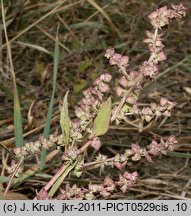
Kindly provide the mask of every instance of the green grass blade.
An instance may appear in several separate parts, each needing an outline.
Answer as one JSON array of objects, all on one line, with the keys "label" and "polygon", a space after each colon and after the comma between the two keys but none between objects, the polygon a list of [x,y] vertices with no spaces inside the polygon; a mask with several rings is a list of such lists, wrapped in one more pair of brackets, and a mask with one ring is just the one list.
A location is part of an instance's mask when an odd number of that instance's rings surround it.
[{"label": "green grass blade", "polygon": [[17,90],[15,85],[14,92],[14,124],[15,130],[14,128],[15,137],[15,141],[16,147],[22,147],[24,144],[23,133],[22,122],[22,118],[20,104],[18,95]]},{"label": "green grass blade", "polygon": [[168,152],[168,156],[180,158],[191,158],[191,154],[187,153],[173,152]]},{"label": "green grass blade", "polygon": [[0,188],[0,200],[4,200],[4,198],[2,190]]},{"label": "green grass blade", "polygon": [[[54,67],[53,84],[53,89],[50,102],[49,105],[48,111],[46,119],[45,127],[44,130],[43,135],[45,139],[49,139],[48,138],[50,131],[51,121],[53,109],[54,99],[56,87],[56,83],[58,70],[59,52],[59,43],[58,36],[57,36],[55,45],[54,58]],[[47,152],[45,148],[42,148],[41,153],[40,163],[40,167],[41,171],[43,169],[45,164],[45,160]]]},{"label": "green grass blade", "polygon": [[72,29],[74,29],[79,30],[83,28],[87,28],[90,27],[88,28],[99,29],[104,29],[104,25],[97,22],[93,22],[89,21],[90,22],[81,22],[70,25],[68,26]]},{"label": "green grass blade", "polygon": [[[0,27],[3,28],[6,42],[7,46],[7,52],[10,65],[10,70],[12,75],[13,81],[13,88],[14,106],[14,127],[15,141],[16,147],[22,147],[24,144],[23,136],[22,119],[21,111],[20,106],[19,98],[17,88],[15,73],[14,68],[12,57],[12,53],[10,45],[10,42],[8,38],[6,20],[5,15],[5,11],[4,4],[3,0],[1,0],[1,8],[3,25]],[[0,39],[0,46],[2,41]]]}]

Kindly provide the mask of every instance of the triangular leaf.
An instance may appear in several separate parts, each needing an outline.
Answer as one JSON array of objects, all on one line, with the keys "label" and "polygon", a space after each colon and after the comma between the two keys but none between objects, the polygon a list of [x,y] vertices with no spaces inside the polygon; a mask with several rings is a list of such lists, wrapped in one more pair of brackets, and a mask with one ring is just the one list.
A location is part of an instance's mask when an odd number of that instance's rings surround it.
[{"label": "triangular leaf", "polygon": [[109,124],[111,116],[111,98],[108,98],[107,101],[104,102],[95,119],[93,125],[93,136],[99,136],[103,135],[107,132],[109,128]]},{"label": "triangular leaf", "polygon": [[69,90],[65,95],[63,102],[63,105],[61,110],[60,121],[60,125],[62,130],[63,140],[66,145],[68,145],[69,141],[70,131],[71,122],[69,117],[68,108],[68,104],[67,99]]}]

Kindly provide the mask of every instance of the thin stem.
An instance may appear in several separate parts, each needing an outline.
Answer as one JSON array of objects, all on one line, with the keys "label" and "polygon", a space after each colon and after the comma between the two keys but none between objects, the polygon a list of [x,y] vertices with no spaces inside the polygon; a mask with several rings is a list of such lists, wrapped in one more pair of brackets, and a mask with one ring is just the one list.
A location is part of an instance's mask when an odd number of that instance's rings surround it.
[{"label": "thin stem", "polygon": [[5,191],[3,195],[5,197],[8,192],[14,177],[18,171],[18,170],[20,166],[24,160],[24,158],[22,158],[19,162],[16,168],[12,174],[11,173],[10,179],[7,186]]},{"label": "thin stem", "polygon": [[90,140],[84,144],[80,149],[79,151],[80,153],[78,154],[82,154],[90,145],[92,141],[93,140]]},{"label": "thin stem", "polygon": [[46,185],[44,188],[47,192],[50,188],[55,182],[62,174],[70,165],[69,162],[68,164],[64,164],[61,168],[54,176]]}]

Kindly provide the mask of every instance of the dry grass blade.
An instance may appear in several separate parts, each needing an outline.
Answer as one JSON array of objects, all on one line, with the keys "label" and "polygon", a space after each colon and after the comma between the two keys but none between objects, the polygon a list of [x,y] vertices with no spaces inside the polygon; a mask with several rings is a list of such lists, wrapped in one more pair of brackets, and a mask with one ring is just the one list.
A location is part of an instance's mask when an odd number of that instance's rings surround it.
[{"label": "dry grass blade", "polygon": [[[17,39],[29,30],[35,26],[49,16],[59,11],[68,9],[69,8],[73,6],[74,5],[80,4],[81,2],[82,1],[78,1],[74,3],[70,4],[69,4],[66,6],[60,8],[61,5],[65,2],[67,1],[65,0],[61,1],[58,1],[57,5],[50,11],[40,18],[34,22],[26,28],[19,33],[9,41],[10,43],[16,40]],[[4,48],[7,45],[5,44],[1,46],[0,49],[0,50]]]},{"label": "dry grass blade", "polygon": [[75,40],[79,43],[80,43],[80,42],[74,33],[71,29],[63,19],[63,17],[62,19],[58,13],[56,15],[61,23],[65,26],[65,27],[70,33]]},{"label": "dry grass blade", "polygon": [[39,51],[42,52],[43,52],[50,55],[51,54],[48,50],[43,47],[33,44],[21,42],[15,42],[15,43],[20,45],[24,47],[28,47]]},{"label": "dry grass blade", "polygon": [[1,0],[2,15],[3,21],[4,32],[7,46],[8,58],[9,56],[10,70],[12,75],[13,81],[13,86],[14,104],[14,122],[15,138],[16,146],[19,147],[23,146],[24,144],[23,136],[22,119],[21,111],[20,107],[20,103],[18,94],[17,89],[16,80],[13,63],[12,58],[12,56],[10,44],[8,38],[6,26],[5,16],[5,12],[4,7],[3,0]]},{"label": "dry grass blade", "polygon": [[[43,124],[38,127],[31,130],[23,134],[23,136],[24,138],[28,136],[36,133],[40,131],[40,130],[44,128],[45,124],[44,122]],[[3,146],[9,147],[13,145],[12,144],[15,140],[15,139],[13,136],[12,138],[1,141],[0,144]],[[56,121],[59,117],[59,114],[56,114],[54,118],[53,117],[52,121]]]},{"label": "dry grass blade", "polygon": [[103,8],[100,7],[95,1],[91,0],[87,0],[90,4],[96,8],[107,20],[111,26],[112,30],[118,34],[120,37],[120,32],[119,31],[112,21],[110,17],[108,15],[103,9]]},{"label": "dry grass blade", "polygon": [[190,198],[188,198],[177,195],[170,194],[166,193],[161,193],[163,192],[159,193],[158,191],[154,192],[156,191],[150,191],[138,189],[130,188],[129,191],[135,191],[140,193],[145,194],[148,196],[148,194],[151,195],[160,195],[166,197],[170,198],[168,199],[174,198],[172,199],[186,200],[190,200]]},{"label": "dry grass blade", "polygon": [[[100,13],[98,10],[89,17],[84,21],[87,22],[89,21],[95,16],[99,13]],[[105,5],[102,9],[102,10],[107,8],[109,5],[108,3],[107,5]]]},{"label": "dry grass blade", "polygon": [[171,67],[169,67],[164,71],[157,76],[155,80],[157,80],[163,76],[171,71],[174,71],[172,70],[178,67],[183,64],[186,60],[190,59],[191,55],[187,55],[186,57],[176,64]]},{"label": "dry grass blade", "polygon": [[[56,39],[50,34],[42,28],[39,26],[35,26],[48,37],[56,43]],[[59,45],[65,50],[69,53],[70,53],[70,50],[64,45],[59,41],[58,40]]]}]

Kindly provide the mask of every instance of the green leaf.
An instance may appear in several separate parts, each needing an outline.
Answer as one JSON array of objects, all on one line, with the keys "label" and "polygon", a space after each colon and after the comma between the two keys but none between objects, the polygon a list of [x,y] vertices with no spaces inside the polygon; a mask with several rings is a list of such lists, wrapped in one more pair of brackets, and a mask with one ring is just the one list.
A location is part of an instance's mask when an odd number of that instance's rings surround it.
[{"label": "green leaf", "polygon": [[87,60],[87,61],[81,63],[79,67],[79,69],[81,73],[85,72],[86,69],[90,66],[91,66],[92,63],[91,60]]},{"label": "green leaf", "polygon": [[86,86],[87,85],[87,81],[86,81],[83,79],[78,79],[77,83],[74,84],[73,90],[75,94],[81,92],[82,92],[82,91]]},{"label": "green leaf", "polygon": [[64,143],[68,146],[70,133],[70,128],[71,124],[68,111],[68,104],[67,99],[69,90],[68,92],[67,90],[67,94],[66,92],[63,102],[63,104],[60,117],[60,124],[62,131],[63,139]]},{"label": "green leaf", "polygon": [[93,136],[99,136],[103,135],[107,132],[109,128],[109,124],[111,116],[111,98],[108,98],[107,101],[104,102],[95,119],[93,125]]},{"label": "green leaf", "polygon": [[[9,182],[10,181],[10,177],[2,176],[0,176],[0,184]],[[13,180],[15,180],[14,178]]]}]

